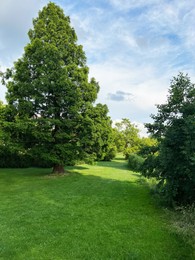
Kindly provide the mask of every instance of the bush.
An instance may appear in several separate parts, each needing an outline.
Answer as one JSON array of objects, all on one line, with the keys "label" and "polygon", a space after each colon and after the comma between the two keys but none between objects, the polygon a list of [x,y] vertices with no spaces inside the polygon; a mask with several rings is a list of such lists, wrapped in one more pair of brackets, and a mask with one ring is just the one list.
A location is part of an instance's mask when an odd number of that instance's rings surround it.
[{"label": "bush", "polygon": [[110,161],[116,157],[116,152],[117,154],[116,146],[115,148],[114,146],[110,148],[107,152],[104,158],[104,161]]},{"label": "bush", "polygon": [[144,158],[136,154],[133,153],[129,155],[128,162],[129,169],[136,172],[140,172],[142,168],[143,164],[145,160]]}]

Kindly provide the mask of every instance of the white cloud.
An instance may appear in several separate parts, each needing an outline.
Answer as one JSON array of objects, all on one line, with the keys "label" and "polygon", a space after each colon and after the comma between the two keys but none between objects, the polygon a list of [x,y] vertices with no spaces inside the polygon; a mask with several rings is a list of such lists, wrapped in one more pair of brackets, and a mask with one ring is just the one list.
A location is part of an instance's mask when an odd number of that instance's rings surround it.
[{"label": "white cloud", "polygon": [[146,0],[148,1],[142,0],[130,0],[132,1],[128,0],[109,0],[109,1],[113,6],[122,10],[125,10],[133,8],[139,8],[144,6],[149,5],[156,3],[156,0]]},{"label": "white cloud", "polygon": [[108,93],[107,98],[109,100],[120,102],[125,101],[131,101],[132,99],[132,94],[128,92],[124,92],[124,91],[119,90],[114,93]]}]

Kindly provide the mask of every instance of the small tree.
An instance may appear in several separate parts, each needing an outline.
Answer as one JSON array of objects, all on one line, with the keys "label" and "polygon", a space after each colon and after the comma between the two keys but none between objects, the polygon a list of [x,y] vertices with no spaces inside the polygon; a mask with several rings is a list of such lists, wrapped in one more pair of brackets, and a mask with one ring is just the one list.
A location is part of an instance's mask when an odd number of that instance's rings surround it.
[{"label": "small tree", "polygon": [[93,122],[89,115],[93,108],[92,104],[96,99],[99,86],[95,79],[88,80],[88,68],[86,65],[86,57],[81,45],[77,45],[77,36],[70,24],[70,19],[64,15],[63,10],[51,2],[39,12],[38,18],[33,20],[33,28],[29,32],[30,41],[25,48],[23,56],[14,65],[13,69],[7,71],[4,77],[4,82],[7,86],[8,116],[8,120],[3,126],[5,131],[10,131],[14,143],[20,143],[31,156],[42,160],[49,165],[53,164],[53,172],[59,173],[64,171],[63,166],[85,157],[85,150],[82,146],[91,145]]},{"label": "small tree", "polygon": [[176,77],[174,77],[171,84],[167,103],[157,106],[158,110],[157,115],[151,115],[155,122],[151,124],[147,124],[148,129],[151,134],[157,138],[160,143],[158,154],[158,163],[154,163],[155,167],[154,171],[149,170],[149,173],[155,173],[155,175],[160,181],[164,188],[165,195],[170,202],[176,201],[178,203],[192,203],[195,199],[195,86],[191,82],[188,76],[181,73]]}]

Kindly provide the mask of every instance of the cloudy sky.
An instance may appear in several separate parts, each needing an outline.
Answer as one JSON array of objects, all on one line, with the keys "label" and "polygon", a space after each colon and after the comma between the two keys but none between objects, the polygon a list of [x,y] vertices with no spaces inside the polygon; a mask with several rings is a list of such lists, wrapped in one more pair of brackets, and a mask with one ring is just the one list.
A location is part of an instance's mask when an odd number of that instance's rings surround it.
[{"label": "cloudy sky", "polygon": [[[78,38],[78,42],[83,45],[87,58],[87,63],[90,69],[90,77],[94,76],[99,83],[101,88],[99,95],[98,102],[105,103],[109,106],[110,115],[113,120],[124,118],[128,118],[133,122],[143,123],[151,121],[150,114],[156,112],[155,104],[159,104],[165,102],[171,78],[176,75],[181,71],[188,73],[194,83],[195,81],[195,53],[194,49],[195,43],[195,0],[189,0],[79,0],[54,0],[54,2],[62,7],[66,15],[70,16],[71,22],[76,31]],[[13,62],[22,55],[24,47],[28,41],[27,32],[32,26],[32,19],[37,17],[38,11],[50,1],[44,0],[0,0],[0,65],[2,70],[13,65]],[[0,97],[1,101],[5,99],[5,87],[1,86]]]}]

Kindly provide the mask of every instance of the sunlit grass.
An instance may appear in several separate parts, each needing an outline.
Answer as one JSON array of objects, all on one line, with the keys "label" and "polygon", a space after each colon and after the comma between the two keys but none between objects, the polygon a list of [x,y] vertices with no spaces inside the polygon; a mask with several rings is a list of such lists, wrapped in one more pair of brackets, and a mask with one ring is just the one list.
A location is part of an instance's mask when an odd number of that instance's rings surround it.
[{"label": "sunlit grass", "polygon": [[126,166],[126,162],[121,159],[110,162],[100,162],[93,166],[85,165],[74,167],[68,167],[69,174],[65,176],[48,176],[50,169],[0,169],[0,259],[34,259],[56,259],[141,259],[192,259],[191,248],[185,244],[183,240],[172,232],[167,215],[155,204],[146,185],[142,184],[139,180],[139,175],[129,171]]}]

